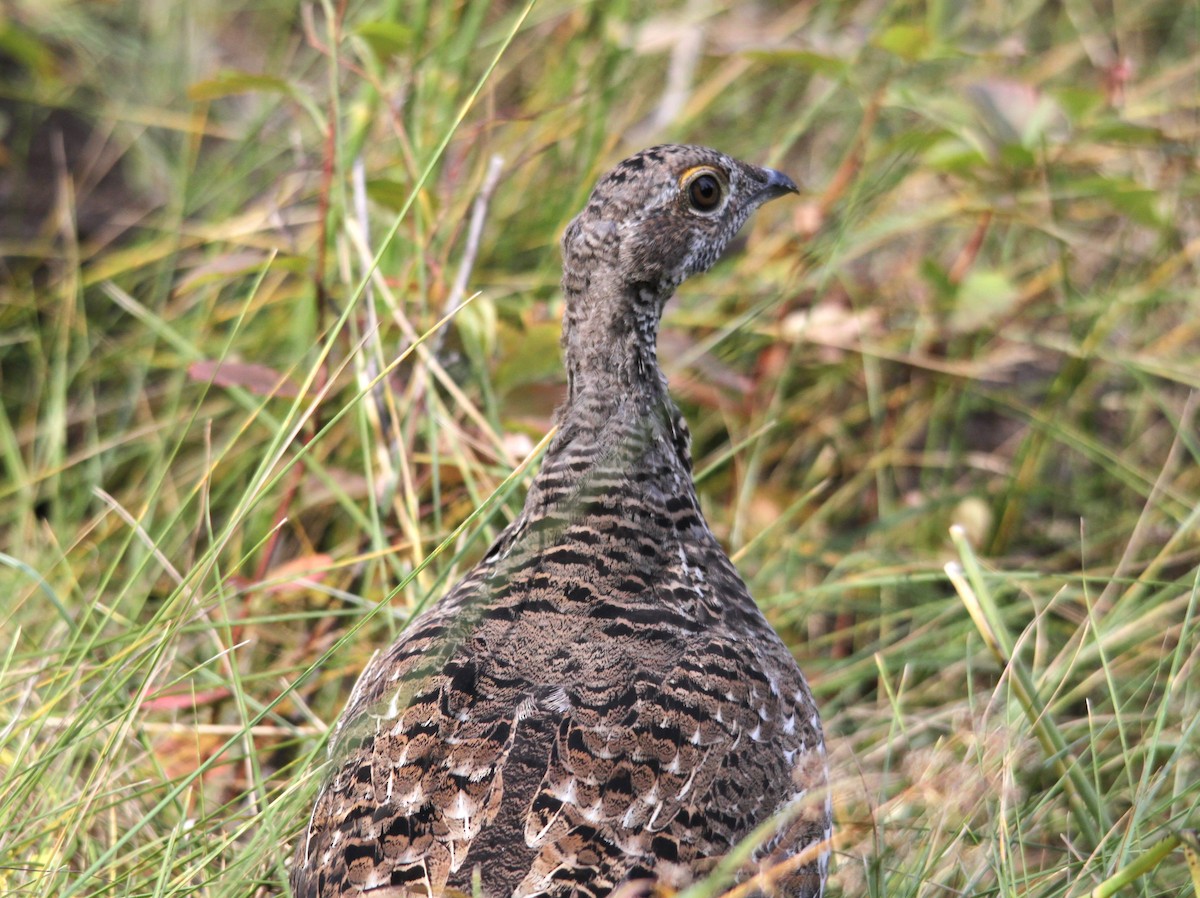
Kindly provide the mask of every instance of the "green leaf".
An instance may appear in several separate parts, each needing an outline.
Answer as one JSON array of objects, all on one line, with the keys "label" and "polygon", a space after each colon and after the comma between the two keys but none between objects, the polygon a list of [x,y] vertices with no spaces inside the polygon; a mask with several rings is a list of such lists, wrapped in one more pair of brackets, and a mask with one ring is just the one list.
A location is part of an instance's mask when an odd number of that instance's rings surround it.
[{"label": "green leaf", "polygon": [[367,180],[367,195],[373,201],[394,211],[400,210],[406,202],[411,191],[411,187],[399,181],[383,178]]},{"label": "green leaf", "polygon": [[964,173],[987,167],[989,163],[980,148],[956,137],[948,137],[934,143],[923,155],[923,162],[934,170],[949,173]]},{"label": "green leaf", "polygon": [[1105,102],[1105,98],[1102,92],[1094,88],[1074,86],[1059,89],[1054,92],[1054,96],[1062,109],[1072,121],[1077,121],[1091,114],[1102,107]]},{"label": "green leaf", "polygon": [[188,87],[188,97],[194,101],[206,101],[239,94],[257,92],[278,93],[291,96],[294,91],[292,85],[286,80],[273,76],[237,71],[227,71],[214,78],[197,82]]},{"label": "green leaf", "polygon": [[1005,272],[993,269],[976,269],[968,273],[959,286],[956,306],[951,316],[950,328],[959,332],[973,332],[991,324],[1004,315],[1012,308],[1019,296],[1019,291]]},{"label": "green leaf", "polygon": [[1160,226],[1163,221],[1160,209],[1160,194],[1128,178],[1114,176],[1080,178],[1063,186],[1071,196],[1103,199],[1110,203],[1114,209],[1142,224]]},{"label": "green leaf", "polygon": [[458,308],[453,320],[467,355],[480,367],[484,367],[488,358],[493,354],[497,341],[497,314],[494,301],[486,296],[479,296]]},{"label": "green leaf", "polygon": [[880,34],[872,43],[879,48],[907,60],[916,60],[927,57],[932,47],[932,40],[928,30],[924,26],[908,25],[893,25]]},{"label": "green leaf", "polygon": [[1156,146],[1164,144],[1167,140],[1163,132],[1157,128],[1114,119],[1107,122],[1100,123],[1088,129],[1088,137],[1096,142],[1138,146]]},{"label": "green leaf", "polygon": [[956,285],[950,280],[946,271],[934,259],[926,257],[920,262],[920,272],[924,280],[932,287],[939,298],[946,301],[956,295]]},{"label": "green leaf", "polygon": [[1005,144],[998,148],[998,155],[1002,168],[1012,171],[1025,171],[1035,167],[1037,163],[1037,158],[1033,150],[1025,146],[1017,144]]},{"label": "green leaf", "polygon": [[495,382],[498,390],[505,393],[529,384],[551,381],[561,376],[562,367],[559,344],[561,325],[556,321],[533,323],[519,330],[505,326],[500,331],[502,361],[496,373]]},{"label": "green leaf", "polygon": [[757,50],[749,51],[745,54],[748,58],[775,66],[788,67],[833,76],[841,76],[849,70],[849,62],[841,58],[808,50],[797,50],[779,49],[777,50]]},{"label": "green leaf", "polygon": [[34,72],[43,77],[47,76],[53,71],[54,55],[46,46],[33,35],[8,23],[0,23],[0,55],[8,56],[12,60],[22,65],[28,70]]},{"label": "green leaf", "polygon": [[377,57],[382,60],[409,52],[415,43],[414,30],[398,22],[377,20],[363,23],[354,29],[354,33],[365,41]]}]

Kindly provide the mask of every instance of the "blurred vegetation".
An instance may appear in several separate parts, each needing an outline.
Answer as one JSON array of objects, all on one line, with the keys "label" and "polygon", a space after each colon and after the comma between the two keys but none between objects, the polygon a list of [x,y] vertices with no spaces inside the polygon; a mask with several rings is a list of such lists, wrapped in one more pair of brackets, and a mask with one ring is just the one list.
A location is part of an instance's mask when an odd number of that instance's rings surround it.
[{"label": "blurred vegetation", "polygon": [[520,506],[531,454],[561,397],[557,238],[601,171],[630,151],[661,140],[699,142],[790,172],[807,194],[763,209],[730,259],[686,287],[668,311],[659,349],[692,428],[702,499],[711,522],[812,680],[831,736],[839,829],[832,895],[1180,895],[1196,888],[1181,849],[1200,820],[1200,452],[1195,409],[1200,360],[1200,3],[1147,0],[1138,4],[905,2],[685,3],[157,2],[11,1],[0,9],[0,740],[0,893],[37,896],[277,894],[320,773],[323,737],[365,660],[474,561]]}]

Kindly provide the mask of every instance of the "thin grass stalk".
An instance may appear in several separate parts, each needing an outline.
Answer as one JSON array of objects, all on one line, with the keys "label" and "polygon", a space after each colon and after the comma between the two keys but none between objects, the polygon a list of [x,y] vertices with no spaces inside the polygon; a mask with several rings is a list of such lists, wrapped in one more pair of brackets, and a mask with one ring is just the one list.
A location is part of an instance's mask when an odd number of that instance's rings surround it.
[{"label": "thin grass stalk", "polygon": [[951,538],[963,564],[947,563],[945,570],[980,634],[1003,668],[1010,670],[1013,690],[1046,756],[1060,777],[1080,830],[1091,847],[1101,844],[1101,831],[1110,827],[1102,802],[1040,698],[1033,676],[1015,651],[1014,642],[1003,621],[993,597],[983,577],[982,569],[961,525],[950,527]]},{"label": "thin grass stalk", "polygon": [[1090,898],[1113,898],[1124,891],[1137,879],[1153,871],[1171,852],[1182,846],[1190,869],[1194,894],[1200,896],[1200,864],[1197,860],[1197,833],[1193,830],[1171,834],[1152,845],[1133,861],[1094,888],[1090,893]]}]

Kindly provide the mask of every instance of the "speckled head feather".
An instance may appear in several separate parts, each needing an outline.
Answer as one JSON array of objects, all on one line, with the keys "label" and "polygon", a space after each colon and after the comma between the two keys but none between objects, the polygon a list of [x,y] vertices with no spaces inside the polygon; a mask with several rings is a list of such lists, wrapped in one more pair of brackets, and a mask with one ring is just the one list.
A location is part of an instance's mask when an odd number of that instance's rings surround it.
[{"label": "speckled head feather", "polygon": [[629,157],[599,180],[582,212],[570,223],[563,237],[564,270],[570,276],[585,266],[603,264],[627,286],[644,285],[660,296],[668,296],[685,278],[709,269],[752,212],[767,201],[798,189],[783,173],[745,163],[707,147],[663,145],[649,148]]},{"label": "speckled head feather", "polygon": [[812,898],[823,891],[830,822],[823,732],[811,692],[788,649],[766,621],[705,521],[695,494],[686,423],[668,396],[653,344],[663,305],[681,280],[710,266],[751,212],[768,199],[796,189],[786,177],[699,147],[665,146],[639,152],[604,177],[564,236],[565,353],[570,385],[557,430],[521,511],[475,567],[364,670],[331,739],[332,770],[297,849],[290,882],[300,898],[466,896],[479,884],[485,898],[631,898],[688,886],[754,833],[761,839],[736,877],[770,870],[771,895]]}]

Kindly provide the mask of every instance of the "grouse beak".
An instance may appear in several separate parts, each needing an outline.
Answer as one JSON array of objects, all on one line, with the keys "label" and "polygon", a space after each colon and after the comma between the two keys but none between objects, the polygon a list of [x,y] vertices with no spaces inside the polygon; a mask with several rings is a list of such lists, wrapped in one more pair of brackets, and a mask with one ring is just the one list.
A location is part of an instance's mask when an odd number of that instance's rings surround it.
[{"label": "grouse beak", "polygon": [[782,172],[768,168],[762,168],[762,172],[766,177],[765,185],[758,193],[756,197],[761,204],[791,193],[798,194],[800,190],[791,178]]}]

